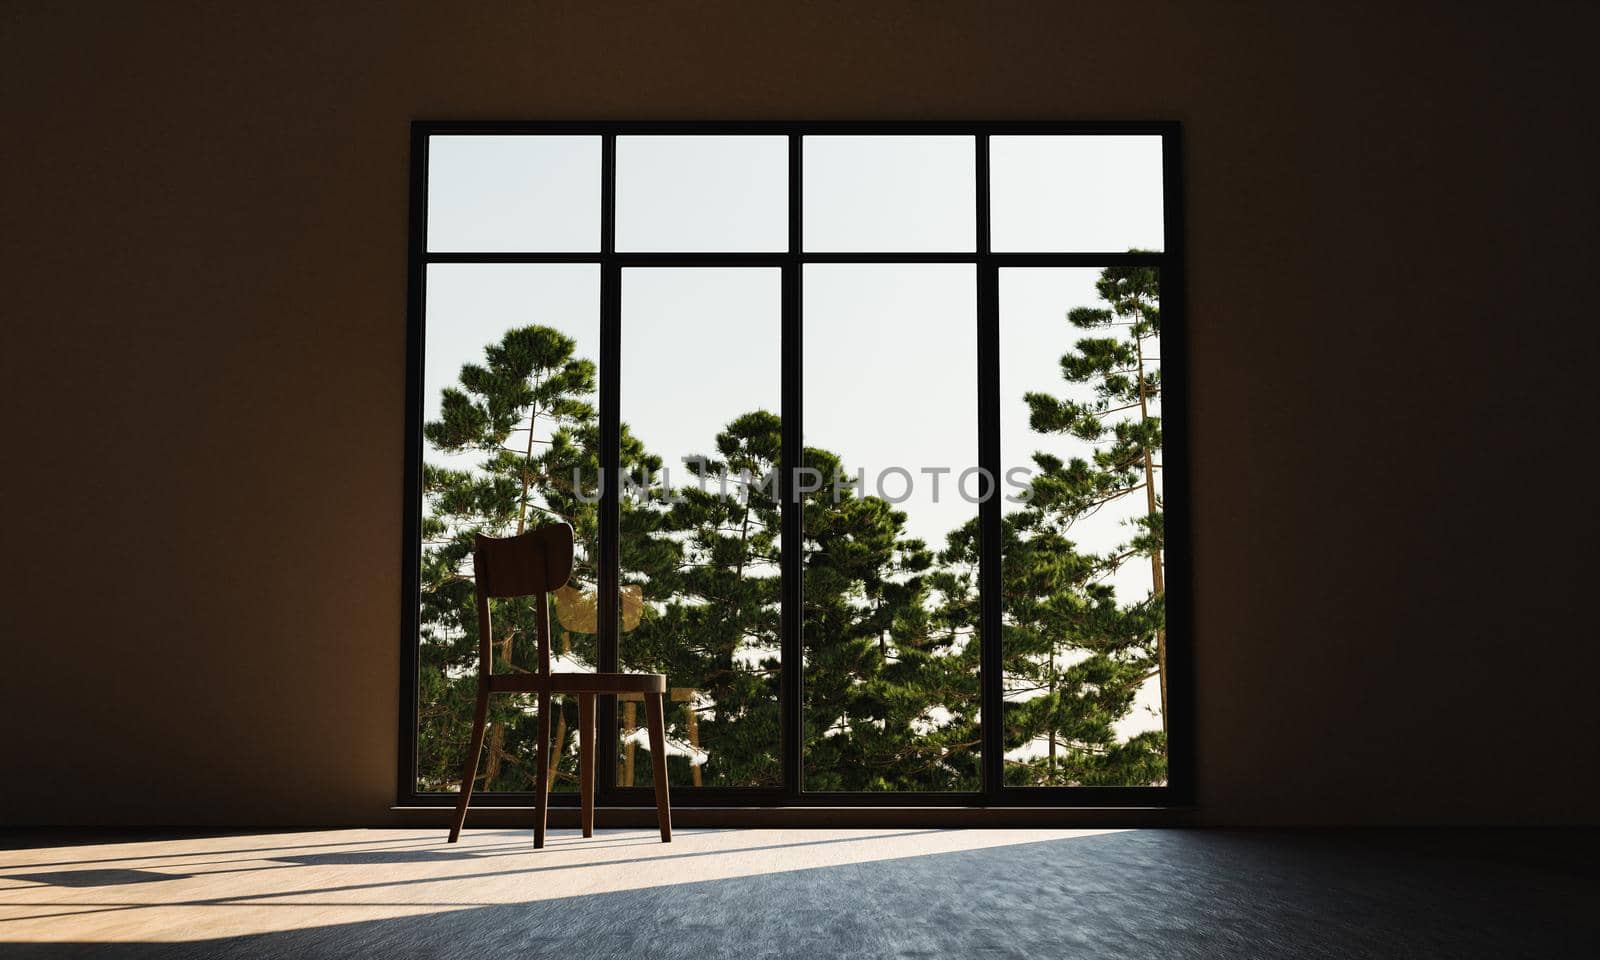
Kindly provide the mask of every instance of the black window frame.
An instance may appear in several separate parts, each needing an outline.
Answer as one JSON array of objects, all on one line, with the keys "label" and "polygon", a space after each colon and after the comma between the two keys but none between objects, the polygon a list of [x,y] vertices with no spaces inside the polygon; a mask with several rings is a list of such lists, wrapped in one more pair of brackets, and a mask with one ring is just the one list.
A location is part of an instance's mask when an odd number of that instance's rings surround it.
[{"label": "black window frame", "polygon": [[[602,468],[613,478],[618,464],[622,269],[630,267],[779,267],[782,273],[782,405],[784,476],[800,461],[803,439],[801,274],[806,263],[972,263],[977,272],[978,463],[1000,477],[999,273],[1002,268],[1150,265],[1160,269],[1167,645],[1168,781],[1160,786],[1006,787],[1003,782],[1003,683],[999,601],[1001,501],[989,496],[980,507],[980,705],[982,790],[971,792],[819,792],[803,790],[801,727],[800,569],[803,542],[800,511],[782,482],[781,744],[785,784],[777,788],[696,787],[673,784],[674,804],[683,807],[1033,808],[1044,823],[1056,809],[1181,807],[1193,804],[1195,767],[1193,725],[1193,613],[1181,127],[1173,121],[893,122],[676,122],[414,121],[411,132],[401,624],[401,667],[397,806],[435,807],[454,803],[455,793],[418,792],[416,774],[422,491],[423,364],[427,267],[435,263],[593,263],[600,268],[599,406]],[[975,145],[976,243],[972,253],[804,253],[802,247],[802,143],[805,135],[943,135],[972,137]],[[430,253],[427,248],[428,154],[430,136],[594,135],[601,138],[601,248],[589,253]],[[1152,135],[1162,143],[1164,243],[1160,252],[995,253],[990,250],[989,137],[1010,135]],[[788,138],[788,251],[770,253],[618,253],[615,249],[616,137],[642,135],[781,135]],[[599,623],[599,670],[618,669],[619,505],[617,483],[609,483],[600,503],[598,609],[612,612]],[[649,788],[617,787],[616,699],[600,698],[596,805],[610,807],[650,806]],[[531,807],[533,793],[476,792],[475,806]],[[551,793],[552,806],[576,806],[577,793]],[[1028,819],[1024,809],[1005,818],[1011,826]]]}]

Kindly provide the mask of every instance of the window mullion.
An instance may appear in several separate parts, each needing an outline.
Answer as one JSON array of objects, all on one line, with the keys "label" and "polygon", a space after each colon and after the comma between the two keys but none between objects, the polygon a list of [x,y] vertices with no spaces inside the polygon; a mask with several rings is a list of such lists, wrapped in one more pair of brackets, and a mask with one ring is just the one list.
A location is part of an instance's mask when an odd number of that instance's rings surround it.
[{"label": "window mullion", "polygon": [[979,507],[981,537],[979,559],[980,722],[982,786],[986,799],[996,800],[1003,785],[1003,696],[1001,642],[1001,503],[999,492],[1001,462],[1000,425],[998,268],[992,261],[990,227],[989,137],[979,133],[975,138],[977,289],[978,462],[990,478],[990,491]]},{"label": "window mullion", "polygon": [[802,409],[802,241],[802,137],[792,133],[789,138],[788,259],[782,277],[782,395],[780,416],[782,424],[781,507],[782,542],[781,555],[781,749],[784,795],[791,802],[798,800],[803,787],[802,636],[802,507],[794,495],[793,475],[803,456]]},{"label": "window mullion", "polygon": [[[604,673],[619,670],[618,648],[620,553],[620,395],[621,269],[615,258],[615,203],[616,135],[607,133],[602,139],[602,257],[600,303],[601,320],[600,379],[600,480],[602,491],[599,507],[599,569],[597,579],[597,668]],[[597,785],[605,799],[617,786],[617,699],[603,696],[598,703],[597,730],[599,773]]]}]

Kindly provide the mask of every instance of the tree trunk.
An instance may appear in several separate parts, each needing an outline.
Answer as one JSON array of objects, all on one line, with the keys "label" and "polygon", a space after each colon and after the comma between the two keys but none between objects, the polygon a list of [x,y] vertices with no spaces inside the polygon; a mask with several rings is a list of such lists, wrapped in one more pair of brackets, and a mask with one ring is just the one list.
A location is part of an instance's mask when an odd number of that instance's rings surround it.
[{"label": "tree trunk", "polygon": [[[685,705],[687,733],[692,750],[699,751],[698,721],[692,694]],[[692,785],[697,787],[702,786],[702,768],[700,764],[691,763],[691,773]]]},{"label": "tree trunk", "polygon": [[483,775],[484,791],[489,790],[494,781],[499,777],[501,762],[503,755],[504,727],[500,722],[496,721],[491,723],[488,734],[487,760]]},{"label": "tree trunk", "polygon": [[537,417],[537,406],[532,406],[529,412],[525,458],[520,470],[521,484],[517,530],[518,536],[525,532],[527,509],[531,476],[530,472],[534,441],[534,433]]},{"label": "tree trunk", "polygon": [[[1157,653],[1163,733],[1167,731],[1167,704],[1166,631],[1164,625],[1156,630]],[[1157,512],[1152,455],[1147,444],[1143,452],[1143,462],[1147,503],[1147,516],[1153,518]],[[1138,355],[1138,371],[1141,424],[1146,423],[1149,419],[1142,338],[1136,334],[1135,338]],[[1164,579],[1161,548],[1158,546],[1151,551],[1152,585],[1152,596],[1157,597],[1164,595]]]},{"label": "tree trunk", "polygon": [[637,730],[637,703],[631,700],[623,702],[623,733],[626,740],[624,744],[620,785],[629,787],[634,786],[635,772],[635,743],[631,737]]},{"label": "tree trunk", "polygon": [[555,711],[557,724],[552,742],[548,745],[550,753],[549,772],[549,783],[554,784],[558,767],[563,751],[567,727],[564,711],[557,708],[552,700],[552,710]]},{"label": "tree trunk", "polygon": [[[1057,733],[1054,720],[1055,712],[1053,704],[1049,728],[1048,761],[1047,768],[1048,772],[1047,779],[1053,786],[1055,779],[1055,774],[1057,762]],[[1049,673],[1049,697],[1053,701],[1057,691],[1056,646],[1052,639],[1050,650]]]}]

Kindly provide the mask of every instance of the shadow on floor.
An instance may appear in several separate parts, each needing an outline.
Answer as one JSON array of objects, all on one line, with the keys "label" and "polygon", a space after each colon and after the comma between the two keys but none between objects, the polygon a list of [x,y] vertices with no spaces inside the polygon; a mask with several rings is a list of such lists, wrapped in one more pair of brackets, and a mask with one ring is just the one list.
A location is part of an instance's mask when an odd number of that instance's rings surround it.
[{"label": "shadow on floor", "polygon": [[[131,833],[127,831],[88,831],[79,836],[64,828],[56,830],[12,830],[0,834],[0,851],[48,847],[53,849],[95,845],[145,843],[195,838],[238,837],[259,840],[261,833],[148,830]],[[254,846],[220,850],[204,850],[152,855],[147,853],[79,860],[60,860],[31,866],[73,866],[82,864],[139,861],[264,853],[285,849],[302,850],[321,846],[330,847],[435,843],[445,831],[419,831],[417,838],[398,840],[392,837],[364,840],[343,840],[331,843],[307,844],[296,840],[306,835],[306,829],[281,831],[285,843],[279,846]],[[480,836],[485,834],[519,838],[529,836],[529,830],[473,831]]]},{"label": "shadow on floor", "polygon": [[[187,943],[25,944],[0,942],[5,956],[153,958],[496,957],[876,957],[1033,958],[1056,957],[1290,957],[1294,958],[1595,957],[1593,864],[1600,837],[1588,832],[1275,833],[1144,830],[1086,836],[547,900]],[[285,911],[329,902],[297,898]],[[376,889],[359,898],[368,903],[384,899]]]},{"label": "shadow on floor", "polygon": [[188,879],[191,875],[187,874],[131,869],[93,869],[85,870],[25,873],[5,876],[0,879],[72,888],[88,888],[158,882],[179,879]]}]

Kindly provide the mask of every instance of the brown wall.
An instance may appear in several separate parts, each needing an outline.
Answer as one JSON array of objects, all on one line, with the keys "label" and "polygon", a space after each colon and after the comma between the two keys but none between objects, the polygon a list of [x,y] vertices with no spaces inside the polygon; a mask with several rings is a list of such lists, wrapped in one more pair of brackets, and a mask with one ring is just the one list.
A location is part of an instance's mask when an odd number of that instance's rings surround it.
[{"label": "brown wall", "polygon": [[1207,822],[1548,822],[1600,820],[1593,590],[1595,277],[1600,157],[1589,46],[1600,20],[1589,3],[1382,5],[936,2],[307,4],[5,3],[0,8],[3,367],[0,584],[0,823],[382,822],[394,794],[408,144],[411,118],[1158,118],[1186,124],[1197,566],[1200,807]]}]

